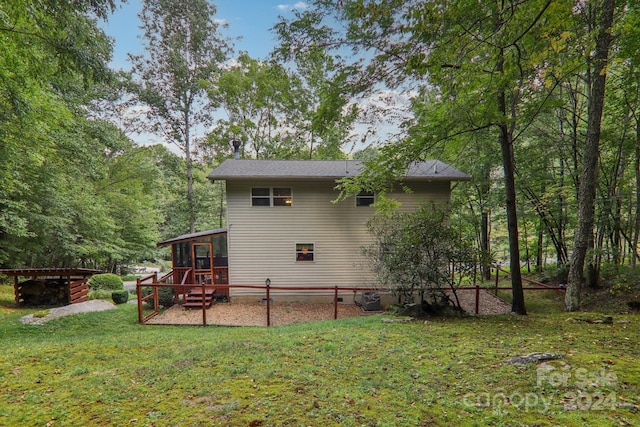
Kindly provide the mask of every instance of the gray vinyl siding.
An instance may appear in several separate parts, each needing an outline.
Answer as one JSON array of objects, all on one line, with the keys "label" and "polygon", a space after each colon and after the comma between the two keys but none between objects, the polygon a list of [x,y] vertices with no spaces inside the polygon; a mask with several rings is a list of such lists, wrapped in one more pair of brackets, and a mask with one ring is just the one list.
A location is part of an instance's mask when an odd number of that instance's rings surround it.
[{"label": "gray vinyl siding", "polygon": [[[242,180],[229,180],[227,184],[227,215],[229,246],[229,277],[231,285],[264,285],[266,279],[270,278],[272,286],[375,286],[374,278],[361,254],[361,247],[372,241],[366,230],[365,224],[375,211],[374,207],[356,207],[354,197],[333,204],[337,194],[334,181]],[[409,194],[401,193],[392,195],[402,203],[403,209],[412,210],[422,201],[430,200],[447,203],[449,199],[449,182],[427,182],[412,186],[413,192]],[[251,207],[251,187],[287,187],[292,189],[292,207]],[[314,243],[314,261],[295,261],[295,243]],[[265,295],[263,290],[231,289],[231,295]],[[290,291],[288,295],[313,295],[313,293]],[[331,292],[324,291],[318,294],[327,294]]]}]

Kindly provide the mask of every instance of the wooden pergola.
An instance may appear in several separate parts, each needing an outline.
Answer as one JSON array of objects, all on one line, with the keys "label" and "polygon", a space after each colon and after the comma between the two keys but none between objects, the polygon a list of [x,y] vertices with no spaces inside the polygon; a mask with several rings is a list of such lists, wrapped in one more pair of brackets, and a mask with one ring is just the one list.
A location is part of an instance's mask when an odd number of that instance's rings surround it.
[{"label": "wooden pergola", "polygon": [[83,302],[88,300],[88,280],[93,274],[103,273],[99,270],[82,268],[21,268],[17,269],[0,269],[0,274],[14,278],[14,293],[16,306],[20,307],[24,303],[23,286],[23,282],[19,282],[19,277],[29,278],[33,280],[42,279],[57,279],[60,281],[65,280],[67,289],[65,294],[68,296],[64,302],[66,305]]}]

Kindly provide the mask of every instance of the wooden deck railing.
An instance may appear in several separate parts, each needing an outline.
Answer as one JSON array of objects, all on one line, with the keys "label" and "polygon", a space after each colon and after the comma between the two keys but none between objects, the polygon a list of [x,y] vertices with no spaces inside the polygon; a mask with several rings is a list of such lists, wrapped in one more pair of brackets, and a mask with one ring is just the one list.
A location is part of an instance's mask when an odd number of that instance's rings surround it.
[{"label": "wooden deck railing", "polygon": [[[270,311],[272,291],[333,291],[333,307],[334,319],[337,319],[338,312],[339,292],[344,291],[360,292],[369,291],[387,291],[387,289],[368,287],[343,287],[333,286],[297,287],[262,285],[239,285],[217,284],[194,284],[182,283],[178,286],[171,284],[161,283],[161,280],[153,280],[155,275],[151,275],[137,280],[139,323],[143,324],[159,313],[157,296],[158,292],[158,288],[165,287],[179,288],[187,290],[190,289],[201,289],[203,298],[202,311],[202,325],[206,325],[206,307],[204,303],[205,294],[205,290],[210,289],[217,291],[224,291],[228,294],[231,289],[260,289],[265,291],[267,326],[271,325]],[[152,312],[148,316],[143,316],[143,308],[142,303],[147,301],[153,297],[154,305]],[[142,297],[142,287],[150,287],[154,290],[149,296]],[[151,283],[146,282],[152,279]],[[173,273],[169,273],[166,277]]]},{"label": "wooden deck railing", "polygon": [[[172,271],[158,279],[158,274],[154,273],[137,279],[136,284],[136,289],[138,304],[138,313],[139,323],[144,323],[153,317],[159,314],[159,300],[158,287],[169,287],[173,288],[177,285],[166,283],[172,276]],[[144,316],[143,303],[153,299],[153,307],[151,311],[148,315]],[[143,297],[142,293],[144,287],[152,287],[152,293]],[[185,274],[183,281],[189,276]]]}]

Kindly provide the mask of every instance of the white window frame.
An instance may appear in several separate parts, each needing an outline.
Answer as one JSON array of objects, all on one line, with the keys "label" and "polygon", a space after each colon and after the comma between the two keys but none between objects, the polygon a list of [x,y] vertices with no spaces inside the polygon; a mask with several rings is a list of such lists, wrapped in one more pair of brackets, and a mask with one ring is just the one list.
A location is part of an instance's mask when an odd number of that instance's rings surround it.
[{"label": "white window frame", "polygon": [[[316,256],[317,248],[315,242],[303,242],[302,241],[294,243],[295,257],[295,263],[311,263],[316,261]],[[307,252],[304,252],[305,248],[298,249],[298,246],[307,246]],[[311,254],[311,259],[305,259],[307,254]],[[299,256],[302,255],[302,257]]]},{"label": "white window frame", "polygon": [[[293,191],[291,187],[250,187],[250,207],[291,207],[293,204]],[[274,191],[275,189],[282,190],[289,190],[289,197],[280,195],[276,196]],[[253,191],[257,189],[262,190],[269,190],[269,195],[261,195],[255,196]],[[254,200],[265,200],[268,199],[269,203],[267,204],[254,204]],[[285,203],[276,205],[274,200],[285,200]],[[286,200],[289,200],[289,203],[286,203]]]},{"label": "white window frame", "polygon": [[[291,187],[271,187],[271,205],[275,207],[291,207],[293,204],[292,199],[293,201],[293,192]],[[275,191],[276,189],[281,190],[288,190],[289,193],[288,196],[282,196],[280,195],[276,196]],[[284,204],[280,204],[276,205],[276,200],[284,200]],[[288,199],[288,204],[287,202]]]}]

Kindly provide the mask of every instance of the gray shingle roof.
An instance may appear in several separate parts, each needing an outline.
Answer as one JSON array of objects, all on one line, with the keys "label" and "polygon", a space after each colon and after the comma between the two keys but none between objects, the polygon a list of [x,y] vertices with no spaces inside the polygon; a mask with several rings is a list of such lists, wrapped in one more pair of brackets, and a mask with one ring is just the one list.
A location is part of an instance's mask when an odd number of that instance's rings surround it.
[{"label": "gray shingle roof", "polygon": [[[253,178],[298,179],[338,179],[357,175],[363,167],[362,162],[358,160],[266,160],[244,159],[227,159],[209,174],[208,178],[212,180],[246,179]],[[470,176],[439,160],[430,160],[412,164],[408,169],[405,179],[412,180],[423,180],[464,181],[471,180]]]}]

